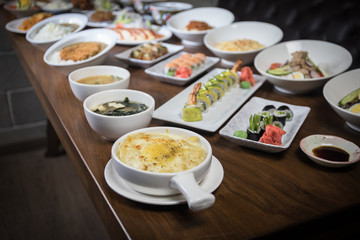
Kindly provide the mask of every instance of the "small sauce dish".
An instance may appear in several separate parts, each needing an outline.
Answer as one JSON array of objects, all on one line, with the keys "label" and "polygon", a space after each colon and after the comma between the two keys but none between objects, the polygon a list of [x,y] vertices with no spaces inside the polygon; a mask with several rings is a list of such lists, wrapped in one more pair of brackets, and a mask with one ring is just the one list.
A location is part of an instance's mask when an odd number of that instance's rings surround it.
[{"label": "small sauce dish", "polygon": [[[336,168],[340,167],[344,167],[360,161],[360,148],[355,144],[349,141],[339,137],[328,135],[311,135],[302,139],[300,143],[300,147],[305,154],[312,160],[318,164],[324,166]],[[340,155],[342,159],[329,159],[332,158],[336,158],[335,155]]]}]

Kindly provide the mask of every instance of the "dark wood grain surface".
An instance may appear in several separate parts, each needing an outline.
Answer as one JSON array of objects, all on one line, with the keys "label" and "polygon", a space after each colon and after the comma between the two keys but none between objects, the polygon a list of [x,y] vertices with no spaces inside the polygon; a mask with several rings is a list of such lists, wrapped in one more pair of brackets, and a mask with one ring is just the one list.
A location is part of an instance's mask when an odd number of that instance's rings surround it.
[{"label": "dark wood grain surface", "polygon": [[[286,151],[277,154],[267,153],[241,147],[224,139],[218,132],[212,133],[194,130],[204,136],[212,145],[213,153],[220,161],[224,169],[224,178],[222,184],[214,193],[217,202],[210,208],[199,212],[191,212],[186,205],[166,206],[157,206],[138,203],[127,199],[117,194],[109,188],[104,179],[104,168],[109,160],[112,143],[95,133],[87,123],[81,102],[75,98],[70,88],[66,74],[45,64],[42,58],[45,50],[30,44],[26,40],[24,35],[9,33],[9,37],[26,72],[54,128],[106,227],[111,238],[118,239],[246,239],[265,236],[272,233],[300,226],[312,227],[305,224],[317,221],[322,221],[336,214],[358,208],[360,204],[360,169],[358,165],[340,169],[332,169],[319,166],[308,159],[299,147],[300,139],[312,134],[327,134],[342,137],[360,145],[360,134],[350,129],[345,123],[328,105],[322,94],[322,89],[306,95],[287,95],[277,92],[268,81],[253,95],[271,100],[281,101],[286,103],[311,107],[311,111],[290,146]],[[185,88],[161,82],[145,74],[144,69],[128,66],[113,56],[129,47],[117,45],[108,54],[104,64],[120,66],[128,69],[131,74],[130,89],[137,89],[151,94],[156,100],[156,109]],[[211,55],[205,47],[185,47],[185,51],[193,52],[198,51]],[[177,126],[170,123],[153,119],[150,126]],[[2,10],[1,15],[4,24],[12,18]],[[174,36],[169,42],[180,43]],[[214,67],[223,67],[220,62]]]}]

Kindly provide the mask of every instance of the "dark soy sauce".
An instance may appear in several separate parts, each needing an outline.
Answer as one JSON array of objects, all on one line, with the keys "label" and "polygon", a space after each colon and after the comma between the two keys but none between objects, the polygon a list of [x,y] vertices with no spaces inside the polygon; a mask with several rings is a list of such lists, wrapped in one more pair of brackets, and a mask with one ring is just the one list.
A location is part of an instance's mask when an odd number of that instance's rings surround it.
[{"label": "dark soy sauce", "polygon": [[336,147],[328,146],[320,146],[316,148],[315,148],[312,150],[314,155],[320,158],[322,158],[331,161],[344,162],[349,161],[349,157],[350,157],[349,153],[348,153],[342,149]]}]

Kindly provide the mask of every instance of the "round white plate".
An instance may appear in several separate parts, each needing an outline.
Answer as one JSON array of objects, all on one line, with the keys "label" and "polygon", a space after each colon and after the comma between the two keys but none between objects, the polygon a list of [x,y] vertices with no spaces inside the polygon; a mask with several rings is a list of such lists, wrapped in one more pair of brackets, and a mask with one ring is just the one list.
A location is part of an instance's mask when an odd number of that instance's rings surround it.
[{"label": "round white plate", "polygon": [[29,18],[30,17],[23,17],[25,18],[16,19],[11,21],[6,24],[6,26],[5,26],[8,31],[21,34],[26,34],[28,30],[19,30],[18,28],[22,23],[25,20]]},{"label": "round white plate", "polygon": [[[109,160],[106,166],[104,171],[105,179],[110,188],[120,195],[131,200],[139,202],[148,204],[161,205],[174,205],[186,203],[185,197],[181,194],[169,196],[156,196],[143,194],[134,190],[117,174],[112,165],[112,160]],[[211,165],[208,173],[200,184],[200,187],[204,190],[210,193],[216,190],[223,180],[224,172],[223,168],[221,164],[217,158],[213,156]]]}]

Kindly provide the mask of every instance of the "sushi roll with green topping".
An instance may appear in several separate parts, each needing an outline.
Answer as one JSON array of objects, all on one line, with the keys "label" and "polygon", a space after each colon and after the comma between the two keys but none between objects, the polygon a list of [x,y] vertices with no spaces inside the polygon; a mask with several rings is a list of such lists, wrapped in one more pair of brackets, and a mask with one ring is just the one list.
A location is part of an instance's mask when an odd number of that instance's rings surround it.
[{"label": "sushi roll with green topping", "polygon": [[275,109],[276,111],[276,107],[273,105],[267,105],[261,110],[263,111],[267,111],[272,113]]},{"label": "sushi roll with green topping", "polygon": [[251,115],[249,119],[249,126],[247,129],[247,131],[248,139],[252,140],[257,141],[259,140],[262,134],[261,131],[261,115],[259,114],[253,114],[255,115]]},{"label": "sushi roll with green topping", "polygon": [[274,119],[275,120],[281,122],[283,125],[284,127],[286,122],[286,117],[287,115],[285,111],[279,110],[275,110],[273,111]]},{"label": "sushi roll with green topping", "polygon": [[293,117],[293,115],[294,115],[292,110],[287,106],[285,105],[281,105],[283,106],[278,107],[277,111],[278,110],[286,112],[286,121],[291,121]]}]

